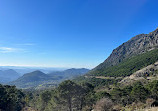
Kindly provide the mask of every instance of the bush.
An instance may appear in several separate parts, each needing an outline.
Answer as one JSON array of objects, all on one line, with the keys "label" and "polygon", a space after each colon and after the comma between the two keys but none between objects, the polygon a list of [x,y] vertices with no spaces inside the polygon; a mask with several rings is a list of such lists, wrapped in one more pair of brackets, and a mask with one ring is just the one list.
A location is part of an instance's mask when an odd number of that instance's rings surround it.
[{"label": "bush", "polygon": [[103,98],[98,101],[97,102],[94,108],[94,111],[110,111],[112,109],[113,103],[111,99],[107,98]]}]

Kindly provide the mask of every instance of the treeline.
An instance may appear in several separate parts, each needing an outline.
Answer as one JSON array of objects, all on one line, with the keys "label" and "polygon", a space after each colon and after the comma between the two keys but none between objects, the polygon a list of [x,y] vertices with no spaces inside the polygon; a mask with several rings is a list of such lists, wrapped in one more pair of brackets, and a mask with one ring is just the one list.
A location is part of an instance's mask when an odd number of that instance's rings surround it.
[{"label": "treeline", "polygon": [[157,49],[150,51],[143,54],[138,55],[130,58],[123,61],[117,65],[115,66],[111,66],[107,68],[97,69],[94,71],[93,71],[89,74],[88,75],[100,76],[104,76],[119,77],[123,77],[128,76],[137,71],[151,64],[154,64],[157,60],[158,62],[158,49]]},{"label": "treeline", "polygon": [[118,84],[117,83],[123,79],[119,78],[115,78],[103,79],[105,78],[101,79],[102,78],[88,77],[87,77],[82,76],[78,77],[72,80],[75,82],[80,84],[81,83],[86,83],[84,82],[92,84],[95,88],[98,87],[106,86]]},{"label": "treeline", "polygon": [[103,90],[102,91],[96,90],[94,86],[88,83],[76,84],[76,83],[69,80],[62,82],[57,89],[44,91],[38,94],[30,94],[30,93],[27,95],[31,95],[28,99],[28,105],[39,111],[90,111],[93,109],[96,111],[118,111],[122,109],[123,107],[128,106],[132,106],[133,108],[138,107],[137,105],[141,103],[140,107],[153,106],[158,106],[158,80],[143,85],[140,81],[132,85],[121,88],[116,85],[114,88],[107,91]]},{"label": "treeline", "polygon": [[16,88],[15,86],[3,85],[0,84],[0,111],[21,111],[25,104],[24,98],[24,94],[22,93],[23,92],[17,89]]}]

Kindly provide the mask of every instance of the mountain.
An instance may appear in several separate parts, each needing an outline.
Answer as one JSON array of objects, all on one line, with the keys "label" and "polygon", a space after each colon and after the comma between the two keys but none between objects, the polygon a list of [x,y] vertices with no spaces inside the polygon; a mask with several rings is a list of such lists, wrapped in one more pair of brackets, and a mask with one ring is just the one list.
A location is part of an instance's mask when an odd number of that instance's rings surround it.
[{"label": "mountain", "polygon": [[40,71],[33,71],[33,72],[25,74],[21,77],[14,81],[9,83],[11,85],[15,85],[20,88],[33,87],[43,83],[44,81],[48,81],[53,79],[52,78],[46,74]]},{"label": "mountain", "polygon": [[31,67],[17,66],[0,66],[0,70],[4,70],[13,69],[15,71],[21,76],[27,73],[33,72],[33,71],[37,70],[41,71],[45,73],[49,73],[55,71],[61,71],[65,70],[65,68],[61,68],[51,67]]},{"label": "mountain", "polygon": [[21,76],[16,72],[16,71],[12,69],[7,69],[9,70],[0,70],[0,79],[1,77],[0,82],[3,83],[4,83],[15,80],[19,77]]},{"label": "mountain", "polygon": [[63,71],[58,71],[49,73],[48,75],[53,76],[60,76],[64,79],[70,79],[75,77],[78,76],[82,75],[88,72],[89,70],[90,69],[80,68],[78,69],[74,68],[70,68],[72,69],[68,69]]},{"label": "mountain", "polygon": [[9,83],[7,84],[11,85],[15,85],[19,88],[25,88],[36,87],[41,86],[39,87],[48,86],[55,86],[62,81],[66,79],[70,79],[75,77],[78,76],[82,75],[88,72],[89,71],[88,69],[84,69],[84,68],[79,69],[71,68],[73,69],[68,69],[63,71],[51,72],[53,73],[46,74],[38,70],[36,71],[32,71],[34,72],[24,74],[24,75],[16,80]]},{"label": "mountain", "polygon": [[25,82],[28,81],[26,82],[30,81],[28,82],[37,81],[46,80],[50,77],[44,73],[40,71],[33,71],[33,72],[25,74],[17,80],[21,80]]},{"label": "mountain", "polygon": [[148,34],[141,34],[134,37],[128,41],[124,43],[115,49],[113,51],[109,57],[102,63],[100,64],[96,67],[90,71],[89,71],[88,75],[93,75],[97,74],[101,75],[105,75],[108,73],[104,73],[108,70],[114,66],[116,66],[123,62],[127,61],[127,59],[129,59],[135,56],[137,56],[153,50],[158,48],[158,29],[156,29],[156,30]]}]

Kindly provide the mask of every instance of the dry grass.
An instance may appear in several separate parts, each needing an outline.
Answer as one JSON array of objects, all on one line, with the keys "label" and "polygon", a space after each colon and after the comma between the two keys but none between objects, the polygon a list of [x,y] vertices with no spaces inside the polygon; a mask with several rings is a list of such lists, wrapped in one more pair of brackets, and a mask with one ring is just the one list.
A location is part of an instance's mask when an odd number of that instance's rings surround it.
[{"label": "dry grass", "polygon": [[134,111],[158,111],[158,107],[150,107],[152,108],[140,109]]}]

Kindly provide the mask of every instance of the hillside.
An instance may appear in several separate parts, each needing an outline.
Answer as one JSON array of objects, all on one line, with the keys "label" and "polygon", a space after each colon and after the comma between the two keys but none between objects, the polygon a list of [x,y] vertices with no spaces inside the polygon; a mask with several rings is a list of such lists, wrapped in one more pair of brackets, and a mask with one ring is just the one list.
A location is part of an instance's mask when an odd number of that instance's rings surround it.
[{"label": "hillside", "polygon": [[52,79],[51,77],[44,73],[40,71],[36,71],[29,73],[25,74],[21,77],[14,81],[9,83],[11,85],[15,85],[20,88],[33,87],[43,83],[44,81],[48,81]]},{"label": "hillside", "polygon": [[7,70],[0,70],[0,79],[1,77],[0,82],[3,83],[4,83],[15,80],[19,77],[21,76],[14,70],[10,69]]},{"label": "hillside", "polygon": [[136,56],[129,58],[120,63],[120,64],[106,68],[94,70],[92,73],[86,75],[106,76],[116,77],[125,76],[123,77],[131,75],[133,73],[138,70],[147,66],[156,62],[157,60],[158,62],[158,49],[154,49],[154,50],[146,52],[147,53],[140,54]]},{"label": "hillside", "polygon": [[135,72],[131,75],[124,78],[119,82],[121,86],[122,85],[125,86],[123,85],[128,85],[132,84],[137,81],[146,82],[153,81],[154,80],[158,80],[158,62],[153,63],[155,64],[148,65],[148,66],[141,69]]},{"label": "hillside", "polygon": [[98,73],[102,75],[106,75],[108,73],[106,73],[107,71],[112,69],[113,67],[111,66],[116,66],[116,68],[118,64],[123,62],[128,60],[125,60],[135,56],[143,54],[150,51],[158,48],[158,29],[156,29],[156,30],[148,34],[141,34],[134,37],[128,41],[124,43],[115,49],[114,49],[112,53],[104,62],[100,64],[89,72],[88,74],[93,75],[98,74]]}]

